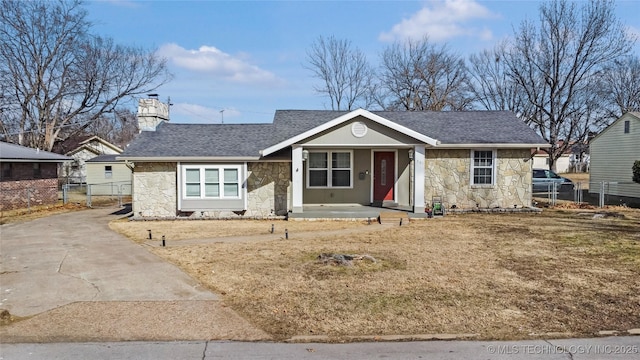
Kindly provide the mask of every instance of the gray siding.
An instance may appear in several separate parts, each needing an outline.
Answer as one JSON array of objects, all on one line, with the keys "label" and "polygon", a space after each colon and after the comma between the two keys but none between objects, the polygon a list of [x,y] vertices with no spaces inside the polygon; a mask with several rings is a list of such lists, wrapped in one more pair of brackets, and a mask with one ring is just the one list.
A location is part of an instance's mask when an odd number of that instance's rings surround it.
[{"label": "gray siding", "polygon": [[[590,143],[590,192],[598,193],[601,187],[600,182],[612,182],[605,191],[609,195],[635,197],[640,198],[640,184],[632,183],[632,167],[635,161],[640,159],[640,119],[632,114],[626,114],[611,125]],[[624,124],[626,120],[630,121],[630,133],[624,133]]]},{"label": "gray siding", "polygon": [[[353,153],[354,162],[352,175],[353,189],[332,188],[324,189],[312,189],[306,187],[307,181],[306,176],[307,162],[303,163],[305,171],[303,175],[304,186],[303,189],[303,198],[305,204],[359,204],[366,205],[370,204],[371,178],[371,149],[355,149]],[[360,172],[365,173],[364,179],[359,178]],[[326,149],[327,151],[336,149]]]},{"label": "gray siding", "polygon": [[400,205],[404,206],[408,206],[412,204],[410,200],[412,193],[410,188],[411,184],[411,178],[412,174],[410,168],[410,160],[408,156],[408,149],[398,149],[397,164],[398,171],[396,202]]},{"label": "gray siding", "polygon": [[[303,144],[306,145],[330,145],[334,146],[339,143],[342,146],[367,146],[374,145],[379,146],[392,145],[396,146],[416,143],[416,140],[397,131],[386,127],[360,116],[352,120],[346,122],[337,127],[326,131],[312,137]],[[355,122],[363,122],[367,127],[367,131],[365,135],[361,137],[354,136],[352,132],[352,124]]]}]

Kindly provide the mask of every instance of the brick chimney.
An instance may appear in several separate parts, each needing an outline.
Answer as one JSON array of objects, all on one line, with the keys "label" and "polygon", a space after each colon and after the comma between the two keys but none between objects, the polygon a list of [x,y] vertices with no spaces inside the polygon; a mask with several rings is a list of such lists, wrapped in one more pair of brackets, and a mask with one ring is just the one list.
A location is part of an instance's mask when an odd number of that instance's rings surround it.
[{"label": "brick chimney", "polygon": [[149,98],[139,100],[138,113],[137,112],[138,126],[140,131],[155,131],[157,126],[162,122],[169,121],[169,105],[160,101],[157,94],[148,94]]}]

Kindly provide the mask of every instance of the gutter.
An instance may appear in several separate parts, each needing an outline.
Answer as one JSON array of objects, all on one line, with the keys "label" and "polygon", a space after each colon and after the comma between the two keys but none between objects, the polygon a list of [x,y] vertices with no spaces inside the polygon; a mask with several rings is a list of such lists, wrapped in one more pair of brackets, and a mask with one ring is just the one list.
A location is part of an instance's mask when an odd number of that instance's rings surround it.
[{"label": "gutter", "polygon": [[429,149],[467,149],[471,148],[475,149],[480,148],[492,148],[490,149],[503,148],[517,149],[548,148],[552,146],[546,143],[540,144],[531,144],[515,143],[511,144],[507,143],[493,143],[471,144],[447,144],[445,143]]}]

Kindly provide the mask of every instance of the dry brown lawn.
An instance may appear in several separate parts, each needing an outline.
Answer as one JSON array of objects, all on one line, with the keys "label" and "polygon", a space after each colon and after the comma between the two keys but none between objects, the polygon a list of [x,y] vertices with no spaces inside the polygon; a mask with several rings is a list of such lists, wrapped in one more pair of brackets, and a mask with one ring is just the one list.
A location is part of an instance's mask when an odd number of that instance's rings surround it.
[{"label": "dry brown lawn", "polygon": [[571,180],[576,184],[581,182],[581,187],[584,191],[589,189],[589,183],[590,177],[589,173],[564,173],[562,174],[558,174],[561,176],[567,178]]},{"label": "dry brown lawn", "polygon": [[[150,247],[151,251],[179,266],[223,297],[225,303],[254,324],[280,340],[296,335],[327,335],[336,340],[349,336],[396,334],[473,333],[484,339],[519,339],[552,336],[592,336],[600,330],[624,330],[640,327],[640,210],[611,209],[624,217],[594,218],[592,210],[546,210],[541,214],[469,214],[410,222],[409,226],[389,227],[353,222],[275,222],[276,229],[289,228],[293,235],[306,230],[306,236],[293,236],[288,240],[264,240],[254,237],[249,241],[217,242],[215,237],[260,234],[268,234],[272,221],[215,221],[113,222],[112,228],[127,233],[137,241],[144,241],[148,229],[182,238],[212,238],[212,243],[180,246],[179,241],[166,248]],[[350,267],[326,265],[316,260],[320,253],[367,254],[377,259],[376,263],[361,261]],[[322,235],[338,227],[359,229],[341,235]]]}]

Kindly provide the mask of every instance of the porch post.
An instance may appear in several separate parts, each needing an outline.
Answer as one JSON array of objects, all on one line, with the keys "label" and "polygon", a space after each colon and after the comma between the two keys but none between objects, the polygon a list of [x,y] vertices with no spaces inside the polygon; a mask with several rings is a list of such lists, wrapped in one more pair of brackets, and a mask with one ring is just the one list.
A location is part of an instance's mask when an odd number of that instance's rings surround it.
[{"label": "porch post", "polygon": [[414,213],[425,213],[425,201],[424,197],[425,187],[425,145],[415,145],[414,152],[414,192],[413,190],[414,197],[413,201],[414,207]]},{"label": "porch post", "polygon": [[303,153],[303,148],[299,145],[292,145],[292,213],[303,213]]}]

